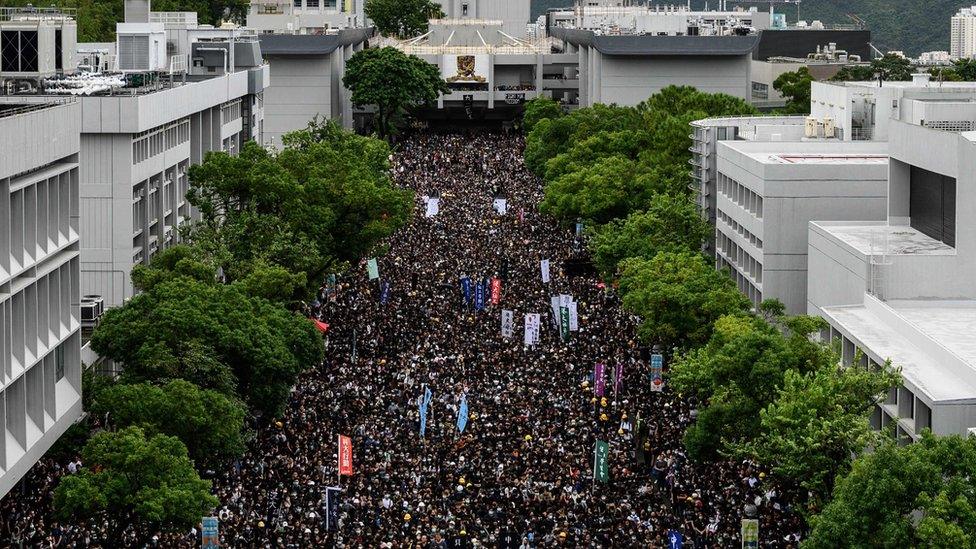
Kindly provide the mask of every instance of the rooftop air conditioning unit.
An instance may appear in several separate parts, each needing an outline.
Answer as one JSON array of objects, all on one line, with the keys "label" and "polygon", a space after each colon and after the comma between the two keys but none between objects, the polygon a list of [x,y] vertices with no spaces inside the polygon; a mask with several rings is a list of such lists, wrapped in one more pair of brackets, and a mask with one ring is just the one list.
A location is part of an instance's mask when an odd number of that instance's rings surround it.
[{"label": "rooftop air conditioning unit", "polygon": [[118,23],[117,28],[117,60],[118,70],[124,72],[158,72],[166,70],[168,62],[166,34],[163,23]]},{"label": "rooftop air conditioning unit", "polygon": [[96,317],[100,317],[104,312],[104,299],[99,295],[87,295],[83,297],[83,302],[86,300],[94,304],[96,308]]}]

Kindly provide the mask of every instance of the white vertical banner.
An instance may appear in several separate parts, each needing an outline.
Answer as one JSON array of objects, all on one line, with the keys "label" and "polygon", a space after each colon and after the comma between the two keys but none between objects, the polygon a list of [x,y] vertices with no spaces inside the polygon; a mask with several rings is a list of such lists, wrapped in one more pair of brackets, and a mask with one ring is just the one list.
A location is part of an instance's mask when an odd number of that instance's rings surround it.
[{"label": "white vertical banner", "polygon": [[560,310],[559,312],[560,304],[560,296],[551,296],[551,307],[553,314],[554,324],[558,326],[560,317]]},{"label": "white vertical banner", "polygon": [[514,332],[514,312],[511,310],[502,310],[501,321],[501,334],[504,338],[508,339],[512,337]]},{"label": "white vertical banner", "polygon": [[495,198],[493,201],[493,207],[496,213],[502,216],[506,215],[507,211],[507,199],[501,198]]},{"label": "white vertical banner", "polygon": [[543,259],[540,264],[542,280],[543,283],[549,283],[550,279],[550,263],[548,259]]},{"label": "white vertical banner", "polygon": [[524,341],[525,345],[534,345],[540,342],[540,324],[541,316],[537,313],[530,313],[525,315],[525,324]]},{"label": "white vertical banner", "polygon": [[579,331],[577,302],[573,301],[569,304],[570,326],[570,332]]},{"label": "white vertical banner", "polygon": [[436,216],[439,212],[439,198],[428,198],[426,208],[426,217],[429,218]]}]

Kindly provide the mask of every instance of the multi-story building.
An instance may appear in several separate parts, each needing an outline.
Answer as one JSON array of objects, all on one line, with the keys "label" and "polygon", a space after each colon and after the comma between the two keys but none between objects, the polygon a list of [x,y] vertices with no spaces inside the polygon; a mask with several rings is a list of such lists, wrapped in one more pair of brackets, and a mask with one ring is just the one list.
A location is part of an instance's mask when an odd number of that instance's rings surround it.
[{"label": "multi-story building", "polygon": [[348,129],[355,125],[351,93],[342,83],[346,62],[357,52],[365,48],[373,29],[343,29],[316,35],[265,34],[260,37],[262,55],[268,63],[271,85],[264,91],[263,100],[265,123],[262,143],[267,146],[281,146],[281,138],[286,133],[305,128],[313,118],[334,119]]},{"label": "multi-story building", "polygon": [[367,25],[364,13],[365,0],[251,0],[246,22],[247,27],[261,34],[322,34],[331,30],[340,29],[359,28]]},{"label": "multi-story building", "polygon": [[718,144],[716,168],[717,178],[715,252],[717,268],[728,268],[740,289],[756,305],[769,298],[781,300],[789,314],[806,313],[807,235],[809,221],[849,219],[880,220],[885,218],[888,162],[885,143],[869,142],[846,143],[828,139],[810,139],[797,142],[722,141]]},{"label": "multi-story building", "polygon": [[0,103],[0,427],[0,497],[5,495],[81,414],[81,347],[79,230],[79,165],[81,110],[79,102],[69,100],[43,104],[19,103]]},{"label": "multi-story building", "polygon": [[80,283],[82,294],[102,296],[105,306],[117,306],[134,294],[129,274],[135,265],[148,263],[158,252],[180,241],[180,227],[196,215],[186,199],[188,166],[202,162],[208,151],[238,152],[245,140],[260,139],[263,125],[263,92],[269,81],[269,70],[262,60],[259,43],[254,36],[216,29],[199,29],[185,17],[183,26],[175,22],[175,14],[152,16],[148,0],[126,0],[126,22],[119,24],[114,52],[116,74],[78,76],[66,70],[62,77],[45,78],[0,74],[0,79],[9,82],[0,93],[0,103],[40,103],[75,95],[82,115],[79,161],[81,250]]},{"label": "multi-story building", "polygon": [[877,407],[873,421],[876,427],[891,427],[904,443],[917,439],[924,428],[939,434],[966,434],[976,427],[976,350],[972,336],[976,331],[976,163],[976,89],[942,88],[932,85],[905,90],[889,122],[889,170],[887,219],[874,222],[859,220],[809,223],[808,313],[824,317],[832,326],[827,337],[840,343],[845,363],[880,364],[887,362],[902,369],[903,386],[894,390]]},{"label": "multi-story building", "polygon": [[441,8],[447,20],[488,20],[501,22],[501,31],[515,38],[522,38],[526,36],[531,12],[530,0],[434,0]]},{"label": "multi-story building", "polygon": [[961,8],[958,13],[951,18],[951,26],[950,55],[956,59],[973,58],[976,54],[976,6],[965,8]]}]

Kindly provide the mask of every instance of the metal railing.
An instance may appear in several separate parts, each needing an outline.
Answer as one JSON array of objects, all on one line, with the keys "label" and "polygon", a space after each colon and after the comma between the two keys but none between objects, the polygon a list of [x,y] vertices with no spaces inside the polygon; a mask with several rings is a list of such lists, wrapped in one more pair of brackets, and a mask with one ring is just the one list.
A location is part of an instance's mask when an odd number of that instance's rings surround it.
[{"label": "metal railing", "polygon": [[22,7],[6,7],[0,8],[0,22],[19,20],[34,20],[38,19],[67,21],[65,20],[75,20],[77,15],[77,9],[73,8],[56,8],[52,7],[42,8],[28,6]]}]

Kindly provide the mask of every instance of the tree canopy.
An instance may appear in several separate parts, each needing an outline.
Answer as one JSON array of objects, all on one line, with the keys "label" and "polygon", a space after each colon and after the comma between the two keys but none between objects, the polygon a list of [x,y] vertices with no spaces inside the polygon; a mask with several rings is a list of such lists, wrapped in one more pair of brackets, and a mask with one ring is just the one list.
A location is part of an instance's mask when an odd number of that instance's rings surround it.
[{"label": "tree canopy", "polygon": [[552,119],[561,117],[565,114],[561,106],[558,102],[543,96],[538,96],[525,103],[525,108],[523,116],[522,128],[526,133],[530,133],[537,123],[544,119]]},{"label": "tree canopy", "polygon": [[224,461],[241,455],[244,450],[243,432],[244,428],[245,408],[241,403],[216,391],[204,390],[189,382],[177,378],[160,387],[145,383],[137,384],[117,384],[100,391],[89,411],[99,417],[108,413],[110,423],[117,427],[139,426],[150,436],[161,434],[178,437],[186,446],[190,457],[198,464],[216,467]]},{"label": "tree canopy", "polygon": [[976,439],[956,436],[937,437],[926,433],[919,442],[901,448],[892,441],[881,445],[872,452],[860,455],[853,463],[848,473],[839,479],[833,491],[833,497],[820,514],[811,518],[812,531],[804,546],[814,549],[838,547],[973,547],[976,542],[976,510],[973,506],[976,501]]},{"label": "tree canopy", "polygon": [[427,32],[429,20],[445,17],[440,5],[429,0],[367,0],[364,8],[365,14],[373,23],[381,34],[385,36],[392,36],[403,39],[418,36]]},{"label": "tree canopy", "polygon": [[352,91],[351,102],[358,106],[374,105],[377,109],[376,119],[380,138],[387,138],[394,129],[395,120],[407,109],[433,103],[440,95],[449,92],[446,82],[442,79],[439,68],[418,57],[406,54],[394,47],[367,48],[352,56],[347,63],[342,85]]},{"label": "tree canopy", "polygon": [[227,392],[230,386],[236,386],[236,392],[251,408],[269,415],[278,413],[299,373],[321,361],[323,353],[321,337],[310,321],[260,298],[248,297],[239,287],[200,282],[187,277],[175,277],[138,294],[124,305],[107,311],[92,337],[93,349],[101,355],[123,365],[126,380],[130,382],[166,382],[176,378],[185,379],[205,388]]},{"label": "tree canopy", "polygon": [[202,517],[218,504],[218,499],[210,494],[211,481],[202,480],[194,469],[183,443],[177,438],[163,435],[147,436],[139,427],[130,427],[117,432],[100,432],[91,437],[82,452],[82,462],[86,465],[78,473],[63,477],[54,493],[54,503],[58,516],[73,524],[84,518],[101,518],[108,522],[117,542],[123,528],[134,520],[153,528],[172,529],[187,529],[197,524]]},{"label": "tree canopy", "polygon": [[204,222],[195,228],[191,240],[216,261],[230,281],[241,281],[250,292],[277,300],[285,287],[299,289],[308,284],[310,290],[316,289],[326,272],[360,259],[378,243],[407,222],[414,206],[411,191],[394,187],[389,177],[389,147],[385,142],[344,131],[333,122],[322,124],[314,123],[306,130],[286,135],[282,151],[269,151],[253,143],[246,144],[238,157],[223,153],[209,153],[203,164],[190,168],[192,185],[187,197],[202,213]]},{"label": "tree canopy", "polygon": [[716,320],[725,315],[749,310],[750,302],[740,293],[732,280],[726,273],[716,270],[700,252],[662,252],[650,259],[630,258],[621,263],[620,287],[624,308],[642,319],[638,334],[647,342],[680,347],[703,345],[711,336],[712,328]]},{"label": "tree canopy", "polygon": [[836,360],[817,365],[816,370],[805,372],[796,368],[786,371],[779,394],[760,414],[760,430],[755,439],[736,445],[734,453],[740,457],[755,459],[768,466],[771,473],[787,486],[794,485],[809,491],[816,505],[830,494],[836,475],[846,473],[853,456],[878,440],[879,433],[870,430],[869,413],[874,407],[879,396],[899,383],[901,377],[887,368],[874,371],[858,367],[838,367]]},{"label": "tree canopy", "polygon": [[624,219],[616,219],[592,230],[590,247],[595,265],[606,278],[616,275],[618,263],[627,258],[634,257],[650,259],[662,251],[698,251],[710,231],[707,224],[702,218],[696,203],[689,197],[660,193],[653,196],[646,210],[633,213]]},{"label": "tree canopy", "polygon": [[788,114],[807,114],[810,112],[811,90],[813,79],[808,68],[804,66],[793,72],[787,72],[780,75],[773,81],[773,88],[788,100],[784,111]]}]

